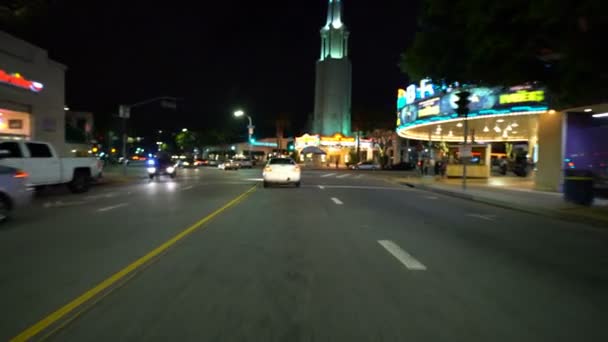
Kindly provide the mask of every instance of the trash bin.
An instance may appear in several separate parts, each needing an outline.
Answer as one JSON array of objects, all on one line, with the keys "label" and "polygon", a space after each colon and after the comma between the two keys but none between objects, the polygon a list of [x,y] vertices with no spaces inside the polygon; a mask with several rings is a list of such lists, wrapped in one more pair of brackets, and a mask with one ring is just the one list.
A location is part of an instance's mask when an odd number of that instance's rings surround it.
[{"label": "trash bin", "polygon": [[592,204],[594,198],[593,179],[593,173],[589,170],[566,169],[565,171],[564,186],[564,199],[569,202],[588,206]]}]

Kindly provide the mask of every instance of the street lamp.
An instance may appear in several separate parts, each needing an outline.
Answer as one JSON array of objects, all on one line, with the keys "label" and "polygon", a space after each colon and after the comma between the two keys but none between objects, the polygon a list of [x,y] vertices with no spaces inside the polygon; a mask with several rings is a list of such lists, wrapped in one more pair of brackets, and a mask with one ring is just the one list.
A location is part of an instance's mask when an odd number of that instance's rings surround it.
[{"label": "street lamp", "polygon": [[187,128],[183,128],[182,131],[183,132],[188,132],[188,129]]},{"label": "street lamp", "polygon": [[249,149],[248,153],[249,155],[249,159],[252,160],[251,150],[252,144],[252,138],[254,130],[254,126],[253,126],[251,117],[248,115],[242,110],[238,110],[234,112],[234,116],[238,118],[238,117],[247,116],[249,125],[247,126],[248,130],[248,143]]}]

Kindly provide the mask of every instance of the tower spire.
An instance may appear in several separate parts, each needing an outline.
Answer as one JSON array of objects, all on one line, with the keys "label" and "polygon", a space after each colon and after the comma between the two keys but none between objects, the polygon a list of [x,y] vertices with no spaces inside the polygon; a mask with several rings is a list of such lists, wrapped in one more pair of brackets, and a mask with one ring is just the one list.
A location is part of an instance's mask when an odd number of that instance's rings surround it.
[{"label": "tower spire", "polygon": [[342,4],[340,0],[329,0],[328,14],[327,19],[326,27],[328,28],[332,27],[338,29],[343,25],[341,20],[342,14]]},{"label": "tower spire", "polygon": [[327,19],[326,25],[321,30],[321,53],[320,60],[324,60],[328,58],[337,59],[342,59],[348,57],[348,39],[349,33],[342,21],[342,4],[341,0],[329,0]]}]

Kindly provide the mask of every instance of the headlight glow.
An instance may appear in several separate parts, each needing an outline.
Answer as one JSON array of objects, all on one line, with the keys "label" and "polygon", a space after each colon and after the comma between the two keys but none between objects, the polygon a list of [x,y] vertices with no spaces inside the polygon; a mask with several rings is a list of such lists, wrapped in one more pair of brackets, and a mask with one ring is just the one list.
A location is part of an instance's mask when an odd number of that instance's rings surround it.
[{"label": "headlight glow", "polygon": [[174,167],[167,167],[166,171],[169,173],[173,173],[175,171]]},{"label": "headlight glow", "polygon": [[147,169],[148,173],[154,173],[156,172],[156,168],[154,167],[148,167]]},{"label": "headlight glow", "polygon": [[155,165],[155,161],[153,159],[149,159],[148,161],[147,159],[147,165],[152,166],[153,166]]}]

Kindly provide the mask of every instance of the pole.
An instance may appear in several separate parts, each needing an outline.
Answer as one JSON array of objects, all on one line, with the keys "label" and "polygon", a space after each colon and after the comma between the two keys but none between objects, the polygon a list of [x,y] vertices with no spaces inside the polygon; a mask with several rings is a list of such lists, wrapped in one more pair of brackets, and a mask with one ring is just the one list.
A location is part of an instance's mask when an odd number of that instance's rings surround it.
[{"label": "pole", "polygon": [[127,118],[123,116],[122,121],[122,145],[123,165],[123,174],[126,175],[127,173],[127,164],[128,160],[127,151],[127,129],[126,131],[127,125]]},{"label": "pole", "polygon": [[248,114],[248,123],[249,121],[248,130],[248,144],[249,150],[248,152],[249,158],[253,164],[252,151],[252,139],[253,129],[252,120],[250,116]]},{"label": "pole", "polygon": [[[464,156],[460,156],[463,164],[463,174],[462,185],[463,191],[467,191],[467,161]],[[467,148],[468,132],[468,115],[467,113],[464,117],[464,146],[465,150]]]}]

